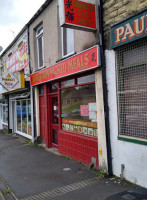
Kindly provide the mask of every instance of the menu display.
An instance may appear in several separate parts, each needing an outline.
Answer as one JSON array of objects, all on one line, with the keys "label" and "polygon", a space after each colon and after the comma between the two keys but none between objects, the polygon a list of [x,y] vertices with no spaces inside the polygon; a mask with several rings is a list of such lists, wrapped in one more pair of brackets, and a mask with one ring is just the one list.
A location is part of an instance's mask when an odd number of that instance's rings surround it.
[{"label": "menu display", "polygon": [[96,122],[92,122],[84,120],[79,121],[81,120],[72,119],[68,119],[64,118],[63,120],[62,118],[62,129],[64,130],[73,132],[87,135],[92,136],[98,137],[97,124]]}]

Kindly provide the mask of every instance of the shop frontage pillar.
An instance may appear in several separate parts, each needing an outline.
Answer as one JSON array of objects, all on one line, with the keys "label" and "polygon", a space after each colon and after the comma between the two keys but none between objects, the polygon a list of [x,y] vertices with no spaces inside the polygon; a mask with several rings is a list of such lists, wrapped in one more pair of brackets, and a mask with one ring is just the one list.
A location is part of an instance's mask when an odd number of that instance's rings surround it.
[{"label": "shop frontage pillar", "polygon": [[40,135],[40,125],[39,112],[39,91],[38,87],[35,87],[35,99],[36,113],[36,136],[39,137]]},{"label": "shop frontage pillar", "polygon": [[96,93],[97,111],[97,115],[98,133],[98,155],[99,165],[99,169],[106,171],[108,170],[107,153],[106,136],[105,124],[104,109],[103,91],[102,80],[102,73],[101,69],[97,69],[95,72],[95,79]]}]

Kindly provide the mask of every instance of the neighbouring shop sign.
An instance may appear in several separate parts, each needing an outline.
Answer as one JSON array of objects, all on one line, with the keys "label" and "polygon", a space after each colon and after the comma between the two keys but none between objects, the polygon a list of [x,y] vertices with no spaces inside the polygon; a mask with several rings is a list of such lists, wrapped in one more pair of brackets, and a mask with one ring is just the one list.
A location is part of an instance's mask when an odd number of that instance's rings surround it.
[{"label": "neighbouring shop sign", "polygon": [[125,44],[139,39],[147,36],[147,11],[144,12],[121,23],[117,25],[112,27],[111,30],[111,47],[114,48],[118,47]]},{"label": "neighbouring shop sign", "polygon": [[20,88],[24,88],[24,74],[21,74],[17,75],[17,77],[8,71],[4,73],[0,78],[0,83],[2,86],[0,90],[0,93],[4,93],[10,91],[15,90]]},{"label": "neighbouring shop sign", "polygon": [[31,77],[31,86],[36,85],[41,83],[46,82],[63,77],[73,74],[88,70],[93,69],[100,66],[99,47],[100,46],[95,46],[91,48],[78,54],[67,59],[58,63],[59,64],[54,65],[43,70],[33,74],[29,77]]},{"label": "neighbouring shop sign", "polygon": [[59,10],[60,22],[60,26],[73,28],[74,29],[79,29],[91,31],[95,31],[97,29],[96,24],[96,5],[88,3],[82,2],[84,1],[72,0],[59,0]]},{"label": "neighbouring shop sign", "polygon": [[23,42],[11,55],[7,58],[6,63],[7,71],[8,69],[11,73],[15,73],[18,72],[23,69],[27,67],[28,65],[28,58],[26,46],[26,42]]}]

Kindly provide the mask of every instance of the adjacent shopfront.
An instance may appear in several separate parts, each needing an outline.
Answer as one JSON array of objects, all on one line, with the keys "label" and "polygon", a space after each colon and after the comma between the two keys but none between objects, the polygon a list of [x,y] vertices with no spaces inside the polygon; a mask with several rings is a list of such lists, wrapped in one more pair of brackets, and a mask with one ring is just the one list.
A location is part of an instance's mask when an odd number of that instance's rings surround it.
[{"label": "adjacent shopfront", "polygon": [[29,83],[27,89],[27,82],[25,82],[24,78],[24,74],[16,73],[18,74],[13,74],[8,71],[4,73],[0,79],[1,87],[2,98],[0,106],[1,113],[0,118],[1,116],[1,126],[0,124],[1,129],[5,129],[4,128],[8,129],[8,131],[15,133],[17,133],[28,138],[32,139],[32,134],[31,107],[30,92]]},{"label": "adjacent shopfront", "polygon": [[2,73],[0,77],[0,93],[2,97],[1,104],[0,106],[2,119],[1,122],[1,129],[6,128],[10,132],[19,134],[32,140],[32,126],[31,107],[30,82],[29,73],[28,50],[28,34],[27,29],[25,26],[13,42],[13,44],[5,50],[1,56],[1,71]]},{"label": "adjacent shopfront", "polygon": [[10,129],[11,129],[13,133],[17,133],[21,135],[30,139],[32,139],[32,122],[31,111],[31,107],[30,92],[27,92],[23,93],[16,93],[12,95],[9,96],[10,100],[9,99],[10,105],[10,116],[12,120],[11,119],[10,125]]},{"label": "adjacent shopfront", "polygon": [[97,134],[98,136],[97,113],[96,97],[95,80],[95,68],[100,67],[99,52],[99,46],[94,46],[94,47],[78,54],[55,65],[47,68],[36,73],[31,75],[31,82],[32,86],[38,88],[39,94],[39,110],[40,128],[40,132],[41,140],[45,142],[47,147],[52,147],[58,149],[59,153],[69,156],[73,158],[89,165],[94,162],[98,168],[98,141]]},{"label": "adjacent shopfront", "polygon": [[147,165],[147,157],[145,156],[147,153],[147,87],[147,34],[147,9],[136,14],[136,10],[139,10],[136,4],[133,16],[130,17],[128,12],[128,17],[111,26],[111,44],[112,50],[105,50],[106,60],[106,71],[108,87],[108,94],[109,116],[111,144],[113,161],[112,159],[113,172],[115,175],[120,176],[136,184],[146,187],[147,185],[147,175],[146,171]]},{"label": "adjacent shopfront", "polygon": [[118,97],[119,117],[119,139],[129,141],[141,143],[146,143],[147,135],[147,126],[146,128],[147,115],[145,114],[147,111],[147,95],[146,91],[147,87],[146,77],[147,73],[147,57],[146,59],[147,51],[147,23],[146,25],[147,16],[146,18],[147,11],[145,11],[113,27],[112,28],[112,48],[116,49],[117,61],[117,93]]},{"label": "adjacent shopfront", "polygon": [[7,128],[8,126],[8,101],[5,95],[1,95],[0,102],[0,130],[4,128]]}]

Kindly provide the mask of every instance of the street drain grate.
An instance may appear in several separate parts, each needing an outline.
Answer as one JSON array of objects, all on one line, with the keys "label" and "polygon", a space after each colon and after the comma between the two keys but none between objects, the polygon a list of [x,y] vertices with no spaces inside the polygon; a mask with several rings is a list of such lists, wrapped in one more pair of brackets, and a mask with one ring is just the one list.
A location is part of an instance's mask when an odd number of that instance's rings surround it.
[{"label": "street drain grate", "polygon": [[89,185],[93,184],[97,182],[99,178],[98,177],[94,177],[94,178],[89,179],[79,182],[65,186],[61,187],[45,192],[35,195],[22,199],[23,200],[41,200],[47,198],[52,198],[56,196],[66,194],[66,193],[74,191],[85,187]]}]

